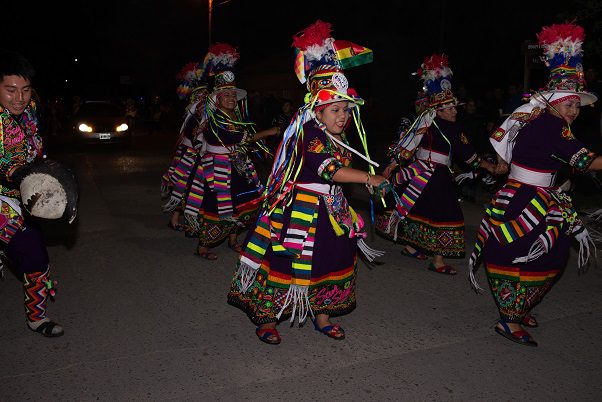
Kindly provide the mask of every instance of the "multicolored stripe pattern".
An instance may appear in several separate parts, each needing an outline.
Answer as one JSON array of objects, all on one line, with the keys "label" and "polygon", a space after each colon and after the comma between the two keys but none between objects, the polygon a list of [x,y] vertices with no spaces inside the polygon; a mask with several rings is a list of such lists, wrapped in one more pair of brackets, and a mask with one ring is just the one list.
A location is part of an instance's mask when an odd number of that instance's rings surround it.
[{"label": "multicolored stripe pattern", "polygon": [[218,212],[221,219],[232,219],[234,210],[233,208],[232,197],[230,189],[232,169],[229,156],[227,155],[213,154],[213,167],[214,175],[213,179],[214,181],[213,186],[217,196]]},{"label": "multicolored stripe pattern", "polygon": [[196,152],[193,148],[187,147],[179,160],[178,164],[174,166],[173,175],[170,177],[173,184],[173,188],[171,192],[171,199],[176,198],[181,201],[186,191],[188,180],[193,169]]},{"label": "multicolored stripe pattern", "polygon": [[482,219],[473,251],[470,258],[470,266],[476,269],[483,247],[489,236],[493,235],[500,244],[509,244],[529,233],[545,219],[546,229],[538,238],[547,253],[552,249],[562,230],[566,230],[565,223],[570,224],[566,232],[571,232],[574,225],[579,223],[576,213],[572,208],[570,197],[559,192],[537,187],[535,195],[516,219],[503,222],[505,209],[516,192],[521,187],[523,183],[511,180],[497,193],[496,198],[486,209],[486,216]]},{"label": "multicolored stripe pattern", "polygon": [[45,272],[25,273],[24,276],[24,282],[23,286],[24,292],[25,310],[27,318],[30,322],[42,320],[46,317],[46,308],[48,293],[48,289],[47,282],[49,282],[49,267]]},{"label": "multicolored stripe pattern", "polygon": [[302,189],[298,189],[293,205],[290,222],[282,245],[297,257],[292,261],[292,269],[293,277],[291,283],[302,286],[309,286],[310,282],[314,244],[319,202],[319,195]]},{"label": "multicolored stripe pattern", "polygon": [[399,198],[400,202],[396,203],[395,208],[400,217],[405,217],[412,208],[420,196],[420,195],[428,183],[434,171],[432,166],[422,161],[416,161],[398,172],[395,177],[395,181],[399,183],[409,181],[408,185]]}]

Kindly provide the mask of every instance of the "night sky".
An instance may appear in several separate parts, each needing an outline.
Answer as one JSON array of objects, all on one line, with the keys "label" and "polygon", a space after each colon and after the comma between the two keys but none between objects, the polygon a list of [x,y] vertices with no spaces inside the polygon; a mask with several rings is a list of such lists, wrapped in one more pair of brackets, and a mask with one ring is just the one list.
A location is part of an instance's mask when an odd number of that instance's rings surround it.
[{"label": "night sky", "polygon": [[[334,24],[333,38],[351,40],[374,50],[374,63],[349,70],[347,75],[360,94],[375,105],[409,102],[421,84],[412,75],[424,57],[435,52],[446,52],[454,74],[454,87],[463,83],[472,93],[523,81],[523,57],[520,47],[525,40],[534,40],[541,27],[578,16],[578,5],[589,1],[566,2],[565,8],[550,8],[551,1],[513,1],[485,2],[443,1],[417,2],[385,1],[306,1],[214,0],[212,41],[228,42],[239,47],[241,58],[237,76],[238,85],[246,89],[285,95],[303,91],[293,74],[291,36],[319,18]],[[108,0],[99,2],[32,2],[22,7],[13,2],[14,11],[3,12],[4,46],[18,50],[31,60],[38,71],[38,87],[45,96],[119,87],[123,91],[145,95],[158,94],[175,98],[175,74],[185,63],[203,58],[208,46],[208,0],[145,1],[139,0]],[[590,26],[602,17],[598,0],[591,7],[597,15],[581,15],[579,21],[591,34]],[[536,87],[544,83],[532,83]]]}]

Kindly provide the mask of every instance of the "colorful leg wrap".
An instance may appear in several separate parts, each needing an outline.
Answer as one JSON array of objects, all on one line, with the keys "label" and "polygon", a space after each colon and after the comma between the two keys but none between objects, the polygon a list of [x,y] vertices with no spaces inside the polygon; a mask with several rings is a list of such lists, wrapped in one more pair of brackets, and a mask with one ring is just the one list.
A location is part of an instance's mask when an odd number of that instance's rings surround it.
[{"label": "colorful leg wrap", "polygon": [[39,321],[46,318],[46,308],[48,296],[53,297],[55,290],[54,283],[49,277],[49,268],[42,272],[24,273],[24,286],[25,310],[28,321]]}]

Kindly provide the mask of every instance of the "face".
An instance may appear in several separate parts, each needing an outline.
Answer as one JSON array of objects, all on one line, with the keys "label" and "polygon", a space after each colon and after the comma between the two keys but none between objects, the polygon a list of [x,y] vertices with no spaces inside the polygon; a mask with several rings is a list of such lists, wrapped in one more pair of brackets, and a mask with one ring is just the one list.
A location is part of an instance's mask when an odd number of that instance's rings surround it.
[{"label": "face", "polygon": [[30,81],[22,77],[14,75],[9,75],[4,77],[0,83],[0,105],[9,110],[12,115],[21,115],[30,102],[32,93],[32,89]]},{"label": "face", "polygon": [[456,121],[457,114],[457,110],[455,106],[451,107],[449,107],[437,110],[436,113],[438,117],[442,119],[447,121],[454,122]]},{"label": "face", "polygon": [[234,111],[237,105],[237,98],[236,91],[232,90],[225,90],[220,92],[218,96],[218,107],[225,111]]},{"label": "face", "polygon": [[334,134],[341,134],[344,130],[350,117],[349,103],[346,100],[329,104],[323,109],[316,112],[316,116],[319,121],[325,125],[329,133]]},{"label": "face", "polygon": [[580,111],[581,102],[577,99],[571,99],[560,103],[554,106],[555,108],[568,124],[572,124],[578,116]]}]

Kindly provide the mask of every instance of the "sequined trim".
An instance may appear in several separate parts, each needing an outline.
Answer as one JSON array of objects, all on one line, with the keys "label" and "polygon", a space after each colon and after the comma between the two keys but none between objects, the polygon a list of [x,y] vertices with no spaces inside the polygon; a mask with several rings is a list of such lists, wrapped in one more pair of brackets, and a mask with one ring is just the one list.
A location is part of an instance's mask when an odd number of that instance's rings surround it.
[{"label": "sequined trim", "polygon": [[575,168],[579,170],[583,171],[587,170],[595,157],[595,153],[589,152],[586,148],[582,148],[571,157],[569,164]]}]

